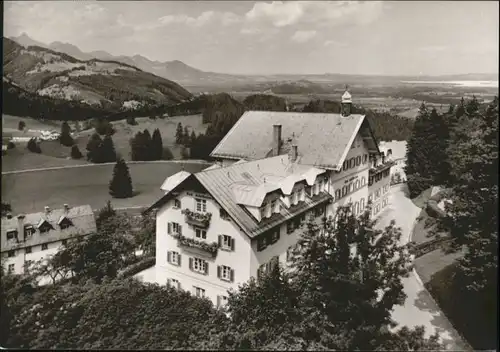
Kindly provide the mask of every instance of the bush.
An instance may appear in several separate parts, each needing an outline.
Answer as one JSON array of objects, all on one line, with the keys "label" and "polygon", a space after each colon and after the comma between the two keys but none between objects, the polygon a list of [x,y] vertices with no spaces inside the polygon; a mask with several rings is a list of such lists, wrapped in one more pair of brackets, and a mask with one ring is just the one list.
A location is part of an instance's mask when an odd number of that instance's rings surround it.
[{"label": "bush", "polygon": [[143,259],[137,263],[133,264],[130,266],[126,268],[121,272],[118,275],[119,278],[123,278],[132,276],[155,265],[156,259],[155,257],[150,257]]},{"label": "bush", "polygon": [[14,144],[11,140],[9,143],[8,141],[7,148],[8,149],[14,149],[16,147],[15,142]]},{"label": "bush", "polygon": [[138,124],[135,119],[135,117],[128,117],[126,120],[127,124],[135,126],[135,125],[139,125]]},{"label": "bush", "polygon": [[162,160],[172,160],[174,157],[172,152],[166,145],[163,149],[162,156]]},{"label": "bush", "polygon": [[81,159],[83,155],[82,154],[79,149],[77,145],[73,145],[71,151],[71,158],[76,159]]},{"label": "bush", "polygon": [[28,150],[34,153],[40,153],[42,152],[38,142],[37,142],[35,138],[31,138],[28,142],[27,146]]},{"label": "bush", "polygon": [[94,127],[96,131],[99,135],[112,135],[116,132],[115,131],[112,125],[108,120],[104,119],[100,118],[102,119],[96,119],[94,122]]},{"label": "bush", "polygon": [[18,126],[18,130],[23,131],[26,126],[26,123],[25,122],[21,120],[20,122],[19,120]]}]

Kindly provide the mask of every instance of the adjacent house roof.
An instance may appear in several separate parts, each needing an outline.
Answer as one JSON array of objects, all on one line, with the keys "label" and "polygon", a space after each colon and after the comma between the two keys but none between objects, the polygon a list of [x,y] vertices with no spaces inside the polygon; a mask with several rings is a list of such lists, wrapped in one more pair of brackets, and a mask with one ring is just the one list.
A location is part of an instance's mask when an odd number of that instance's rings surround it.
[{"label": "adjacent house roof", "polygon": [[[246,206],[260,207],[266,194],[274,191],[283,192],[282,187],[287,188],[291,176],[295,182],[303,180],[309,184],[312,176],[326,172],[315,167],[299,164],[300,158],[295,162],[290,162],[287,154],[248,162],[235,163],[227,167],[201,171],[190,176],[205,188],[248,236],[252,238],[268,230],[299,213],[307,210],[314,206],[330,200],[331,196],[325,192],[313,197],[306,196],[306,201],[290,208],[282,207],[281,212],[259,222],[247,209]],[[161,207],[172,195],[169,192],[147,210]]]},{"label": "adjacent house roof", "polygon": [[406,158],[406,141],[396,141],[386,142],[382,141],[379,146],[380,150],[387,154],[387,150],[391,149],[392,153],[392,158],[393,160],[397,160]]},{"label": "adjacent house roof", "polygon": [[[82,206],[70,207],[67,211],[64,209],[54,209],[47,213],[42,212],[26,214],[21,224],[16,215],[10,219],[6,218],[2,218],[1,225],[1,253],[12,250],[59,241],[77,236],[86,235],[96,232],[96,224],[94,214],[89,204]],[[33,226],[36,230],[43,222],[48,222],[53,228],[47,232],[42,234],[36,232],[24,240],[24,227]],[[73,226],[63,230],[61,230],[58,224],[64,217],[71,221]],[[15,230],[18,231],[18,240],[7,240],[7,232]]]},{"label": "adjacent house roof", "polygon": [[302,157],[301,164],[312,165],[322,168],[339,170],[351,144],[363,124],[363,132],[369,141],[371,149],[378,152],[378,148],[364,115],[355,114],[344,117],[338,114],[291,112],[246,111],[216,147],[210,155],[215,158],[221,158],[255,160],[265,158],[272,151],[273,135],[273,125],[282,125],[282,139],[285,143],[291,137],[297,146]]},{"label": "adjacent house roof", "polygon": [[182,183],[185,179],[191,175],[191,173],[184,171],[180,171],[166,179],[160,188],[162,190],[167,192],[175,188],[178,184]]}]

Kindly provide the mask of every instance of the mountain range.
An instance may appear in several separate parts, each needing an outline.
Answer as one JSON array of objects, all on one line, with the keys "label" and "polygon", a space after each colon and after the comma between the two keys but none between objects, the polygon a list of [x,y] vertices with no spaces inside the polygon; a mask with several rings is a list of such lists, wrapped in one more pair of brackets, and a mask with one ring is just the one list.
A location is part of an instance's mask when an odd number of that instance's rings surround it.
[{"label": "mountain range", "polygon": [[[117,111],[138,108],[146,103],[151,105],[164,104],[174,104],[187,100],[192,96],[190,92],[175,82],[144,71],[132,65],[122,62],[98,59],[82,60],[71,55],[30,43],[26,46],[21,45],[14,41],[3,37],[3,80],[39,96],[53,98],[62,101],[76,102],[98,107],[110,111]],[[62,44],[54,43],[54,47]]]}]

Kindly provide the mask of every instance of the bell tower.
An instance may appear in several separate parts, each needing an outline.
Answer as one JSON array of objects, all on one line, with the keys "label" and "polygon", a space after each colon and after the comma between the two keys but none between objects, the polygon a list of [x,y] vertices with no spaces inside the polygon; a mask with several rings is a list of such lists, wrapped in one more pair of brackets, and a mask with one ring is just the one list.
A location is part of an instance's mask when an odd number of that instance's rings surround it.
[{"label": "bell tower", "polygon": [[352,106],[352,99],[351,95],[348,91],[348,87],[346,84],[344,94],[342,95],[341,104],[341,115],[346,117],[350,115],[351,114]]}]

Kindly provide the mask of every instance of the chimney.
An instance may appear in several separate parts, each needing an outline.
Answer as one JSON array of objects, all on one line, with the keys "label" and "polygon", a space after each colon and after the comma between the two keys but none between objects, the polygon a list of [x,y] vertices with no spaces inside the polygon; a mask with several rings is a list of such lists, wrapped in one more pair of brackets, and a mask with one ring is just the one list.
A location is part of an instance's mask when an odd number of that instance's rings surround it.
[{"label": "chimney", "polygon": [[280,125],[273,125],[273,156],[278,156],[280,153],[280,148],[282,133],[282,126]]},{"label": "chimney", "polygon": [[392,149],[388,149],[387,152],[387,159],[390,159],[388,160],[392,159]]},{"label": "chimney", "polygon": [[67,213],[69,210],[70,209],[68,204],[64,204],[64,211]]},{"label": "chimney", "polygon": [[295,162],[297,160],[298,154],[298,146],[296,145],[292,145],[291,153],[290,156],[290,160],[291,162]]},{"label": "chimney", "polygon": [[18,222],[18,239],[21,238],[24,240],[25,238],[24,223],[25,215],[21,214],[17,216]]},{"label": "chimney", "polygon": [[45,212],[46,214],[50,213],[50,208],[47,206],[45,206]]}]

